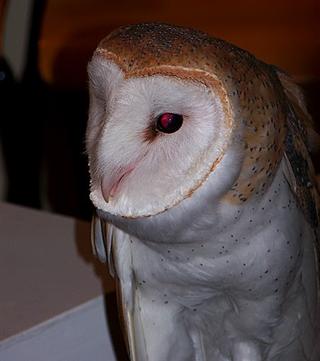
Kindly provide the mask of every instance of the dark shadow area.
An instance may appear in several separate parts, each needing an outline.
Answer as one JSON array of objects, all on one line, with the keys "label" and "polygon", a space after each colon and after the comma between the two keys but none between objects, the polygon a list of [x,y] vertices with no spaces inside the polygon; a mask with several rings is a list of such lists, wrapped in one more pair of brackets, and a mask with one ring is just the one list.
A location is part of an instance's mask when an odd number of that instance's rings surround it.
[{"label": "dark shadow area", "polygon": [[33,5],[32,14],[32,20],[30,24],[26,63],[22,79],[18,83],[14,80],[11,72],[4,60],[1,60],[1,68],[2,78],[0,83],[1,105],[0,133],[4,158],[4,163],[8,177],[7,201],[35,208],[41,208],[40,191],[40,181],[41,165],[43,149],[43,131],[44,127],[43,120],[44,103],[43,98],[43,89],[39,74],[37,65],[38,53],[38,42],[43,14],[45,7],[45,1],[41,0],[35,0]]},{"label": "dark shadow area", "polygon": [[[320,81],[310,81],[305,83],[301,84],[302,89],[303,89],[308,109],[312,117],[316,131],[320,134]],[[312,159],[315,167],[316,173],[319,174],[320,172],[320,149],[319,149],[317,153],[312,155]],[[319,146],[320,147],[320,143]]]},{"label": "dark shadow area", "polygon": [[[304,91],[305,97],[307,103],[308,109],[313,118],[316,129],[320,134],[320,81],[310,81],[305,83],[301,84],[301,88],[302,87]],[[320,55],[319,57],[319,62],[320,60]]]},{"label": "dark shadow area", "polygon": [[89,198],[89,179],[87,162],[87,158],[85,152],[85,130],[87,118],[88,98],[85,90],[65,90],[55,89],[47,87],[46,91],[47,101],[47,106],[46,123],[44,133],[45,144],[44,145],[44,160],[43,164],[44,170],[45,187],[44,192],[46,195],[50,206],[54,212],[64,214],[83,219],[90,219],[92,212],[92,208]]},{"label": "dark shadow area", "polygon": [[125,344],[120,325],[118,308],[117,303],[116,293],[109,294],[105,294],[105,307],[107,319],[107,323],[109,327],[110,332],[117,360],[120,361],[130,361],[127,353]]}]

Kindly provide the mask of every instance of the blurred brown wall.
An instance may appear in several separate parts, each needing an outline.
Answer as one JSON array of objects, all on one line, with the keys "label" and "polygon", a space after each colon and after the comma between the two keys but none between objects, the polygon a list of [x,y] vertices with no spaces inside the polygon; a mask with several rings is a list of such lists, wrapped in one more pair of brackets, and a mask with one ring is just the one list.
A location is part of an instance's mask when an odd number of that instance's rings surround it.
[{"label": "blurred brown wall", "polygon": [[85,66],[98,41],[114,28],[124,24],[149,21],[160,21],[194,27],[231,42],[250,51],[260,58],[267,62],[278,65],[299,79],[314,79],[320,77],[319,61],[320,55],[319,6],[320,0],[271,0],[267,1],[245,0],[241,1],[179,0],[174,1],[126,0],[115,1],[107,0],[48,0],[43,25],[42,34],[40,42],[40,69],[44,80],[50,84],[77,86],[85,81]]}]

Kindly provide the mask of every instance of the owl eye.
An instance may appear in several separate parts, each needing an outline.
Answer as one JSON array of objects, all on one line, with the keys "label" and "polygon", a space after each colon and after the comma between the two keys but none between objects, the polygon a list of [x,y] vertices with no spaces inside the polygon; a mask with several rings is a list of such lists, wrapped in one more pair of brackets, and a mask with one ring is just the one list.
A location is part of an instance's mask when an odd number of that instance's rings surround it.
[{"label": "owl eye", "polygon": [[156,129],[161,132],[166,133],[173,133],[180,129],[182,125],[183,121],[183,116],[179,114],[171,113],[163,113],[156,118]]}]

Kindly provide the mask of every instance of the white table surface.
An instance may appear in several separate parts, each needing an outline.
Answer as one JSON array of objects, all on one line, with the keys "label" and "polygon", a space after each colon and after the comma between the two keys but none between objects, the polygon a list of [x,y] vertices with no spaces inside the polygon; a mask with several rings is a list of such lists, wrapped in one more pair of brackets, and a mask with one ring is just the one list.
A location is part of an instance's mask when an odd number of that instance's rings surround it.
[{"label": "white table surface", "polygon": [[[90,240],[90,225],[86,222],[0,202],[0,360],[24,361],[49,360],[69,361],[90,359],[111,361],[116,360],[111,340],[110,327],[109,322],[117,323],[116,308],[110,306],[115,317],[106,316],[105,311],[109,296],[114,304],[114,283],[108,274],[106,266],[99,263],[92,255]],[[96,355],[92,355],[92,350],[96,350]],[[103,297],[104,292],[108,295]]]}]

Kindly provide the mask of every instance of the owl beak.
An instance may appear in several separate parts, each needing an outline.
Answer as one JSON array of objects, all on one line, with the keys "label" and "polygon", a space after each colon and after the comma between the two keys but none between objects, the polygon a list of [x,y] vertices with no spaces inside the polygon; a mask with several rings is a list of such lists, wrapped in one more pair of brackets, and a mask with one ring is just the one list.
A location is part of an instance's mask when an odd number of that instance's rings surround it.
[{"label": "owl beak", "polygon": [[105,201],[108,203],[110,202],[112,198],[114,198],[118,191],[121,185],[121,184],[133,170],[135,166],[131,166],[124,168],[120,168],[119,170],[112,172],[112,174],[107,175],[102,178],[101,185],[102,194]]}]

